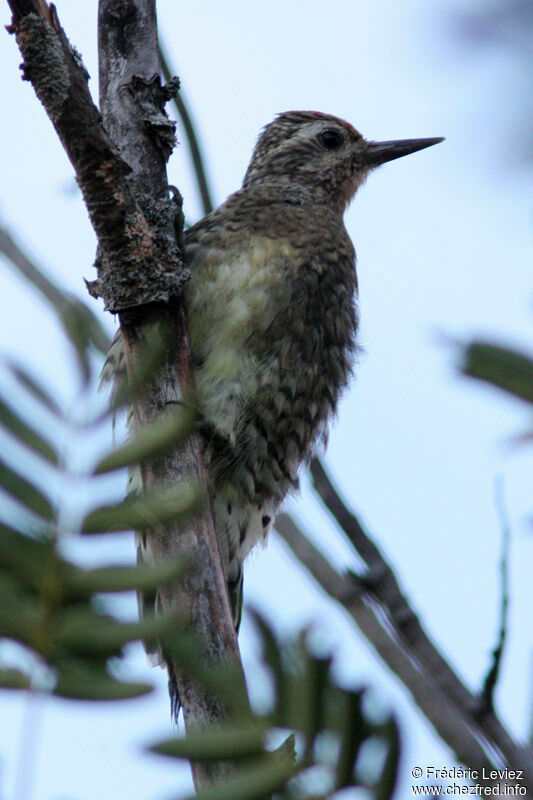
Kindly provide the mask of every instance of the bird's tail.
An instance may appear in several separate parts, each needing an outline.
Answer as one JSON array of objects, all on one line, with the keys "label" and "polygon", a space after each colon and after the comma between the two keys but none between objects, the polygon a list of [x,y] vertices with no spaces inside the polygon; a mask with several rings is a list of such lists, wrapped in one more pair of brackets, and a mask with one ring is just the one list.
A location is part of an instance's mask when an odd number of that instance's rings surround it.
[{"label": "bird's tail", "polygon": [[242,616],[243,602],[243,565],[239,562],[233,570],[234,575],[230,575],[227,582],[228,591],[232,616],[236,632],[238,634]]}]

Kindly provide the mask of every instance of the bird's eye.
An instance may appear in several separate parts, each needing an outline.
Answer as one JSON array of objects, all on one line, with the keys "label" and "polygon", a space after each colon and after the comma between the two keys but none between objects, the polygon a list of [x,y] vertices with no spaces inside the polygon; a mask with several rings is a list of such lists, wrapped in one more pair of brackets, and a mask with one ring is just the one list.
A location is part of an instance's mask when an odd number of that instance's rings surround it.
[{"label": "bird's eye", "polygon": [[344,138],[343,134],[339,131],[335,129],[327,129],[319,134],[318,138],[320,142],[325,148],[329,150],[333,150],[339,148],[344,142]]}]

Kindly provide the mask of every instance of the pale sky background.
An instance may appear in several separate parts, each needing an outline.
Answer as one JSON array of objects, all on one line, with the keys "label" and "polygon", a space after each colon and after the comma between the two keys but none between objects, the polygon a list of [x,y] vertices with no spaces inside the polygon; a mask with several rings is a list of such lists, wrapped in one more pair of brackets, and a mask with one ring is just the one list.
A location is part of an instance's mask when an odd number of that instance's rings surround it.
[{"label": "pale sky background", "polygon": [[[475,688],[485,674],[497,631],[501,534],[494,503],[494,477],[502,472],[513,533],[510,573],[512,597],[508,644],[496,697],[498,712],[516,737],[525,738],[530,724],[532,687],[531,628],[533,609],[531,586],[532,533],[531,450],[509,448],[505,441],[530,423],[521,404],[456,375],[453,350],[439,344],[439,333],[464,339],[480,333],[531,349],[532,315],[531,270],[532,231],[531,169],[519,161],[513,127],[529,95],[515,74],[516,54],[461,42],[454,29],[455,14],[468,5],[450,0],[358,3],[348,0],[246,3],[241,0],[180,4],[167,0],[158,3],[160,26],[200,130],[217,204],[239,186],[258,132],[279,110],[316,108],[346,118],[370,139],[446,136],[444,144],[387,165],[371,176],[347,213],[346,223],[357,249],[364,353],[330,439],[327,461],[333,475],[395,566],[409,598],[460,674]],[[28,707],[23,695],[0,693],[0,800],[160,800],[188,792],[187,768],[142,752],[142,744],[171,734],[164,674],[150,670],[139,647],[131,654],[135,677],[159,680],[159,690],[147,699],[112,705],[86,705],[56,700]],[[29,84],[20,82],[19,54],[13,39],[3,32],[1,48],[0,215],[36,257],[64,285],[85,298],[82,276],[92,278],[95,241],[80,195],[72,192],[72,170]],[[415,766],[451,767],[454,760],[415,710],[403,688],[389,675],[338,609],[322,594],[274,536],[267,550],[253,555],[245,572],[245,601],[259,606],[281,632],[290,633],[312,621],[323,644],[333,650],[341,677],[351,684],[370,684],[381,704],[398,712],[404,735],[400,798],[410,798],[410,770]],[[71,366],[52,316],[2,261],[1,277],[0,352],[12,351],[36,368],[58,392],[69,395]],[[59,17],[90,71],[93,96],[97,97],[96,2],[74,3],[57,0]],[[289,504],[338,564],[351,563],[340,537],[304,482],[302,496]],[[169,181],[182,188],[188,220],[201,216],[184,146],[176,149],[169,166]],[[111,537],[104,547],[110,558],[133,560],[133,544],[124,537]],[[246,663],[253,659],[253,635],[245,619],[240,640]],[[122,603],[123,613],[135,613],[132,597]],[[5,2],[2,23],[10,20]]]}]

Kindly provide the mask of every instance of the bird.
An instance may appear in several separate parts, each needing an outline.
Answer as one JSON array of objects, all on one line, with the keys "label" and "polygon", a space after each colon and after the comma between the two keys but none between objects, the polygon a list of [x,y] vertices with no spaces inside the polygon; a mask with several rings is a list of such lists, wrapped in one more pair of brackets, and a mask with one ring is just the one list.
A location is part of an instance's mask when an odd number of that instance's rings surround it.
[{"label": "bird", "polygon": [[[290,111],[279,114],[261,131],[240,188],[221,205],[184,233],[184,257],[191,274],[184,293],[201,435],[204,443],[209,493],[224,566],[234,624],[238,631],[243,603],[243,563],[258,543],[266,543],[280,506],[289,493],[297,490],[299,468],[327,438],[328,429],[357,361],[359,316],[355,250],[342,219],[346,208],[371,171],[382,164],[442,142],[442,137],[374,142],[366,139],[349,123],[335,116],[314,111]],[[120,333],[113,345],[102,373],[105,381],[125,370]],[[138,540],[139,561],[150,562],[149,542]],[[145,613],[158,599],[144,597],[140,603]],[[165,659],[157,652],[151,656],[160,663]]]}]

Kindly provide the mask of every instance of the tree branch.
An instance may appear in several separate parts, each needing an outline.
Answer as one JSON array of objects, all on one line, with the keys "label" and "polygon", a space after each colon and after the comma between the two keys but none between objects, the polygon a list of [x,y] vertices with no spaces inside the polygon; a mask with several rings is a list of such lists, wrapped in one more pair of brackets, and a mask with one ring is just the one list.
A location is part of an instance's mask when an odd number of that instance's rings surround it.
[{"label": "tree branch", "polygon": [[314,545],[292,518],[282,513],[276,520],[276,529],[295,555],[307,569],[326,593],[344,607],[365,637],[387,666],[402,682],[411,694],[416,704],[441,738],[453,751],[460,762],[479,770],[490,765],[486,752],[467,723],[463,714],[451,704],[445,694],[433,679],[406,651],[379,606],[363,588],[354,585],[353,576],[340,574]]},{"label": "tree branch", "polygon": [[492,710],[494,693],[500,672],[507,637],[508,625],[509,597],[509,556],[511,533],[505,502],[503,484],[503,475],[498,475],[495,486],[495,500],[502,533],[502,548],[500,564],[501,586],[500,613],[499,627],[497,641],[492,652],[491,664],[484,680],[481,694],[484,707],[488,710]]},{"label": "tree branch", "polygon": [[[364,575],[347,578],[334,577],[341,582],[335,596],[352,615],[351,603],[355,597],[359,603],[377,603],[381,627],[390,631],[387,643],[392,635],[396,641],[395,650],[400,652],[411,661],[421,677],[415,680],[416,674],[407,669],[406,663],[395,651],[395,667],[379,649],[375,624],[362,623],[361,628],[369,640],[416,698],[420,697],[419,684],[424,682],[435,687],[435,694],[422,709],[424,713],[464,763],[474,764],[475,752],[471,741],[474,734],[482,748],[495,755],[495,763],[504,763],[513,768],[524,770],[525,785],[533,786],[533,755],[514,741],[492,710],[484,708],[481,698],[470,691],[456,674],[425,630],[403,592],[393,571],[357,518],[347,507],[334,487],[323,466],[317,458],[310,464],[315,489],[332,514],[357,554],[365,563],[368,569]],[[300,553],[306,553],[301,541],[294,533],[294,522],[291,529],[283,520],[281,532],[290,545],[298,540],[300,549],[299,556],[328,593],[335,582],[324,585],[319,573],[315,573],[316,557],[304,559]],[[444,736],[445,715],[440,721],[431,706],[438,696],[437,691],[442,696],[448,721],[455,713],[458,724],[446,735],[455,739],[454,743]],[[464,726],[472,731],[465,741]],[[463,741],[468,742],[469,750],[463,750]],[[470,761],[464,759],[469,753]]]},{"label": "tree branch", "polygon": [[[24,60],[22,77],[31,81],[72,163],[99,243],[97,263],[100,278],[90,286],[93,295],[103,295],[108,310],[119,311],[128,375],[136,375],[153,324],[168,333],[168,360],[132,409],[137,425],[146,424],[177,402],[192,385],[186,322],[179,292],[185,278],[179,245],[183,218],[170,201],[164,165],[173,145],[173,130],[164,113],[164,104],[170,95],[159,83],[155,0],[100,0],[99,11],[100,75],[102,119],[88,91],[87,75],[78,53],[70,46],[53,7],[40,0],[7,0],[13,12],[12,28]],[[248,703],[218,544],[209,506],[206,502],[201,513],[184,525],[161,527],[148,533],[154,554],[159,559],[182,557],[197,567],[185,581],[162,591],[163,606],[180,610],[201,642],[207,663],[215,665],[233,661],[241,670],[243,707]],[[200,442],[191,436],[180,451],[146,465],[142,475],[147,491],[193,479],[207,493]],[[188,680],[175,660],[172,664],[188,730],[227,720],[231,710],[201,686]],[[228,775],[230,767],[222,762],[193,764],[195,782],[198,789]]]},{"label": "tree branch", "polygon": [[310,467],[315,490],[335,519],[355,551],[365,562],[367,569],[363,579],[368,590],[387,610],[392,624],[403,642],[410,648],[448,694],[453,697],[473,715],[477,712],[479,705],[478,699],[470,694],[442,656],[423,628],[417,615],[411,607],[400,586],[396,576],[374,542],[364,530],[356,516],[346,506],[334,487],[319,459],[313,459]]},{"label": "tree branch", "polygon": [[74,168],[100,247],[99,268],[99,284],[93,286],[93,293],[103,296],[108,310],[117,311],[151,302],[165,302],[178,294],[185,277],[181,268],[180,255],[173,236],[168,233],[168,219],[160,226],[164,230],[155,230],[133,191],[134,187],[125,178],[133,169],[122,157],[103,126],[99,110],[93,102],[88,89],[88,75],[78,54],[71,46],[60,24],[53,6],[47,7],[43,0],[8,0],[14,14],[11,28],[23,57],[23,79],[30,81],[46,111]]}]

